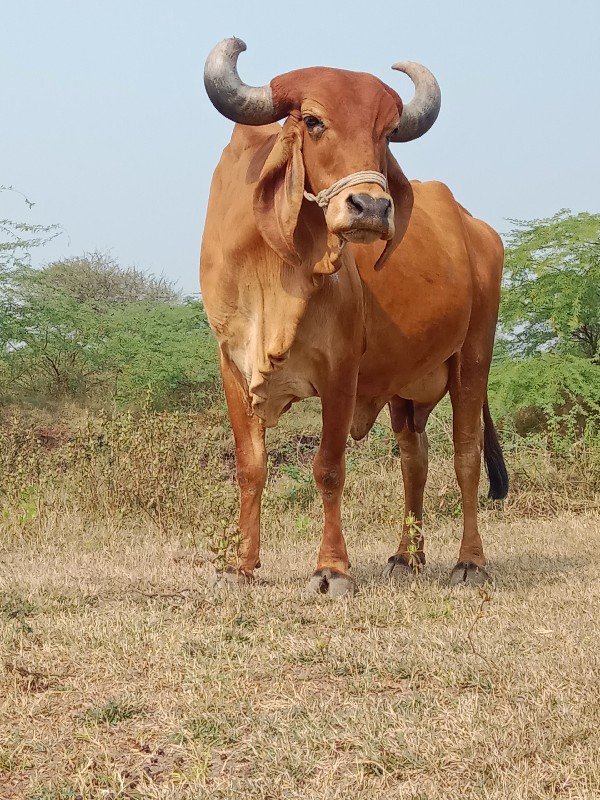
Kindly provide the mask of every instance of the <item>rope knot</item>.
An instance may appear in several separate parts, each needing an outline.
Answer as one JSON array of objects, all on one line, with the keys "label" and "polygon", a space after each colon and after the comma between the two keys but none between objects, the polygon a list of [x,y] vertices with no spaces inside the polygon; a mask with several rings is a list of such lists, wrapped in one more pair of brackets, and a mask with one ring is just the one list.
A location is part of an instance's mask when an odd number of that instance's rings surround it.
[{"label": "rope knot", "polygon": [[373,171],[361,171],[341,179],[328,188],[324,189],[315,195],[304,190],[304,196],[308,201],[316,202],[318,206],[326,210],[331,199],[345,189],[351,186],[363,183],[373,183],[381,187],[385,191],[389,190],[386,176],[379,172]]}]

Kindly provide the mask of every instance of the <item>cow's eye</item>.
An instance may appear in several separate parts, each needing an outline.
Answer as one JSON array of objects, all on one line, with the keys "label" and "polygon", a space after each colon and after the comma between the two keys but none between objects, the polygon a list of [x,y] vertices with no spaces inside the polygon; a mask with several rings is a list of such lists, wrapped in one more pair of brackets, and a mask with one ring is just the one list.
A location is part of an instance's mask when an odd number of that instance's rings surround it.
[{"label": "cow's eye", "polygon": [[312,115],[308,115],[302,118],[309,132],[315,132],[320,129],[324,129],[324,125],[322,121],[316,117]]},{"label": "cow's eye", "polygon": [[399,126],[398,125],[397,127],[388,133],[387,138],[389,142],[398,132],[399,128]]}]

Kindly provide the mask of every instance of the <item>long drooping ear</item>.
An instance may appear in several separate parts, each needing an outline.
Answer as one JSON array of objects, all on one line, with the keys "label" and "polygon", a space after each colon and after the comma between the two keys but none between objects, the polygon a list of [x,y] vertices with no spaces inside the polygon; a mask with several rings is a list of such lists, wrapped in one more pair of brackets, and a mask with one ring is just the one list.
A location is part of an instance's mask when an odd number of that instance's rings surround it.
[{"label": "long drooping ear", "polygon": [[394,221],[395,229],[393,238],[388,241],[382,253],[374,266],[375,271],[380,270],[400,243],[406,231],[411,214],[414,200],[412,187],[388,147],[387,158],[387,175],[389,191],[393,199],[394,205]]},{"label": "long drooping ear", "polygon": [[294,267],[300,265],[302,259],[295,242],[295,235],[304,194],[305,173],[302,152],[302,132],[299,120],[290,116],[285,123],[263,167],[254,192],[254,214],[260,233],[269,246],[286,262]]}]

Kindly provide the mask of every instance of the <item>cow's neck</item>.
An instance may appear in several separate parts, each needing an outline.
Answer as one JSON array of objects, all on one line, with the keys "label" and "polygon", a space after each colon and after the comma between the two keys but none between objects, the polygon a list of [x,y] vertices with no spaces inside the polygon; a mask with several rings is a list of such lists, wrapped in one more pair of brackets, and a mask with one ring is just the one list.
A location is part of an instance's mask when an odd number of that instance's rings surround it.
[{"label": "cow's neck", "polygon": [[298,328],[305,314],[311,298],[321,287],[326,276],[338,270],[341,247],[338,238],[329,236],[325,224],[323,210],[306,201],[302,205],[294,239],[302,262],[294,266],[284,262],[261,237],[255,238],[257,231],[252,236],[252,247],[245,249],[236,278],[236,310],[230,322],[236,329],[233,336],[227,336],[232,356],[245,381],[253,411],[262,417],[269,417],[269,385],[273,374],[283,367],[295,340]]}]

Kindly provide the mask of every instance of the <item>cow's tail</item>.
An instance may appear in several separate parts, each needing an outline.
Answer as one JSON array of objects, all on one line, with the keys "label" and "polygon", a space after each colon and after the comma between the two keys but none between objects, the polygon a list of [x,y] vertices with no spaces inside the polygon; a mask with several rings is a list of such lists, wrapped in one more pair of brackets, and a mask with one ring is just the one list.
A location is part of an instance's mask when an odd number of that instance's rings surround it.
[{"label": "cow's tail", "polygon": [[494,424],[491,417],[487,395],[483,407],[484,435],[484,459],[490,485],[488,498],[495,500],[500,500],[506,497],[509,487],[509,480],[503,454]]}]

